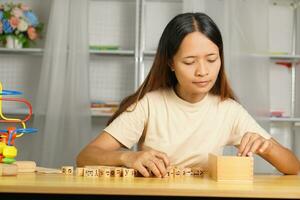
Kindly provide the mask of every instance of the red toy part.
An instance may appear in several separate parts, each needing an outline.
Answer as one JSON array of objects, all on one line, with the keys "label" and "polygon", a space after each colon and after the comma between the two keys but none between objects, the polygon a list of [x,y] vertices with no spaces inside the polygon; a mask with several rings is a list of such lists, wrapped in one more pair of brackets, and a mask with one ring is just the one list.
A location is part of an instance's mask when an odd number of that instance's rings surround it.
[{"label": "red toy part", "polygon": [[29,114],[27,115],[25,119],[21,120],[22,119],[18,120],[0,120],[0,123],[3,122],[7,123],[8,122],[12,123],[25,122],[29,120],[32,114],[32,107],[30,103],[25,99],[19,98],[0,98],[0,102],[2,100],[6,101],[10,101],[21,102],[25,104],[27,105],[25,106],[27,106],[29,110]]}]

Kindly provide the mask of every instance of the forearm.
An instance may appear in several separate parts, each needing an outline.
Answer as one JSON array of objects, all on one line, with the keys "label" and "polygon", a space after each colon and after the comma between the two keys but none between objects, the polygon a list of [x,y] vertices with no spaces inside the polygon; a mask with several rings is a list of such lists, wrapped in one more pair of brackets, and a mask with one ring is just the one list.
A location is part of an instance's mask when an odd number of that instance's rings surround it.
[{"label": "forearm", "polygon": [[298,174],[300,169],[300,163],[296,156],[288,149],[273,141],[271,150],[267,152],[264,154],[258,154],[261,156],[275,167],[276,167],[277,170],[284,174]]},{"label": "forearm", "polygon": [[95,146],[88,146],[80,152],[80,153],[77,157],[77,166],[96,165],[118,166],[120,166],[124,165],[123,158],[126,153],[129,153],[126,151],[110,151],[104,150]]}]

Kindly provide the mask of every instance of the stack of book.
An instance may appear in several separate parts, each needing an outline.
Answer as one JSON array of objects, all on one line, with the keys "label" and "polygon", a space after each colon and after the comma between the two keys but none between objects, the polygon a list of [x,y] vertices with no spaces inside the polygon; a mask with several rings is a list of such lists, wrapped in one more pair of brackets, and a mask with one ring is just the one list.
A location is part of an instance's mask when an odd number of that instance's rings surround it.
[{"label": "stack of book", "polygon": [[117,110],[119,106],[119,102],[108,102],[101,101],[97,102],[93,102],[91,103],[91,107],[92,115],[97,116],[112,116],[116,110]]}]

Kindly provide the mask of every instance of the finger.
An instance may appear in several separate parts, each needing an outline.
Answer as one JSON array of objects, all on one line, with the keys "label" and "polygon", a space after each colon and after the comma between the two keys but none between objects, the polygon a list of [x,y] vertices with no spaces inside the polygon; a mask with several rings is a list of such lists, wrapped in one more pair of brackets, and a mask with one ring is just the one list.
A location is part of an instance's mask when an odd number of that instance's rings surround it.
[{"label": "finger", "polygon": [[246,133],[242,138],[241,142],[240,142],[238,155],[241,156],[244,151],[246,146],[250,139],[251,135],[250,133]]},{"label": "finger", "polygon": [[157,177],[161,177],[160,171],[159,170],[154,162],[150,160],[149,160],[145,163],[144,167],[145,166],[149,169],[150,169],[151,172]]},{"label": "finger", "polygon": [[270,141],[266,140],[261,146],[259,149],[259,153],[264,154],[262,153],[266,153],[265,152],[268,148],[270,145]]},{"label": "finger", "polygon": [[163,160],[156,158],[155,157],[152,161],[154,162],[156,166],[159,170],[160,172],[160,174],[162,177],[165,176],[166,172],[167,173],[165,165]]},{"label": "finger", "polygon": [[150,175],[147,169],[141,164],[142,165],[137,166],[137,168],[136,168],[139,172],[141,174],[145,177],[149,177]]},{"label": "finger", "polygon": [[257,138],[253,135],[251,135],[246,145],[245,146],[243,153],[242,151],[242,156],[247,156],[247,154],[248,154],[250,150],[252,145]]},{"label": "finger", "polygon": [[253,156],[248,154],[251,153],[253,153],[251,154],[259,152],[258,151],[258,150],[264,142],[264,140],[260,138],[257,139],[253,142],[251,147],[248,153],[246,154],[249,156]]},{"label": "finger", "polygon": [[170,164],[169,158],[168,157],[165,153],[157,151],[155,151],[154,154],[155,156],[163,160],[165,167],[168,167]]}]

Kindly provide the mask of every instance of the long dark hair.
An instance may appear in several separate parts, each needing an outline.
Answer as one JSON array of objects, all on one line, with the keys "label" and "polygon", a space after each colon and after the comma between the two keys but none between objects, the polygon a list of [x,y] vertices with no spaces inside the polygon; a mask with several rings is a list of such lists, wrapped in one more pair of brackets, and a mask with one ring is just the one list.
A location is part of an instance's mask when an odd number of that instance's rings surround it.
[{"label": "long dark hair", "polygon": [[151,70],[142,84],[138,89],[138,90],[131,95],[125,98],[121,103],[119,108],[110,119],[107,124],[108,125],[131,105],[138,102],[148,92],[162,88],[170,88],[175,87],[178,82],[174,72],[172,72],[169,65],[171,63],[174,56],[178,50],[184,38],[190,33],[198,31],[205,35],[209,39],[218,46],[221,63],[220,70],[216,81],[213,87],[210,91],[210,93],[220,96],[222,101],[230,98],[236,100],[235,96],[229,84],[225,73],[224,64],[223,43],[221,33],[216,25],[210,17],[203,13],[184,13],[176,16],[168,23],[163,32],[159,42],[155,58]]}]

